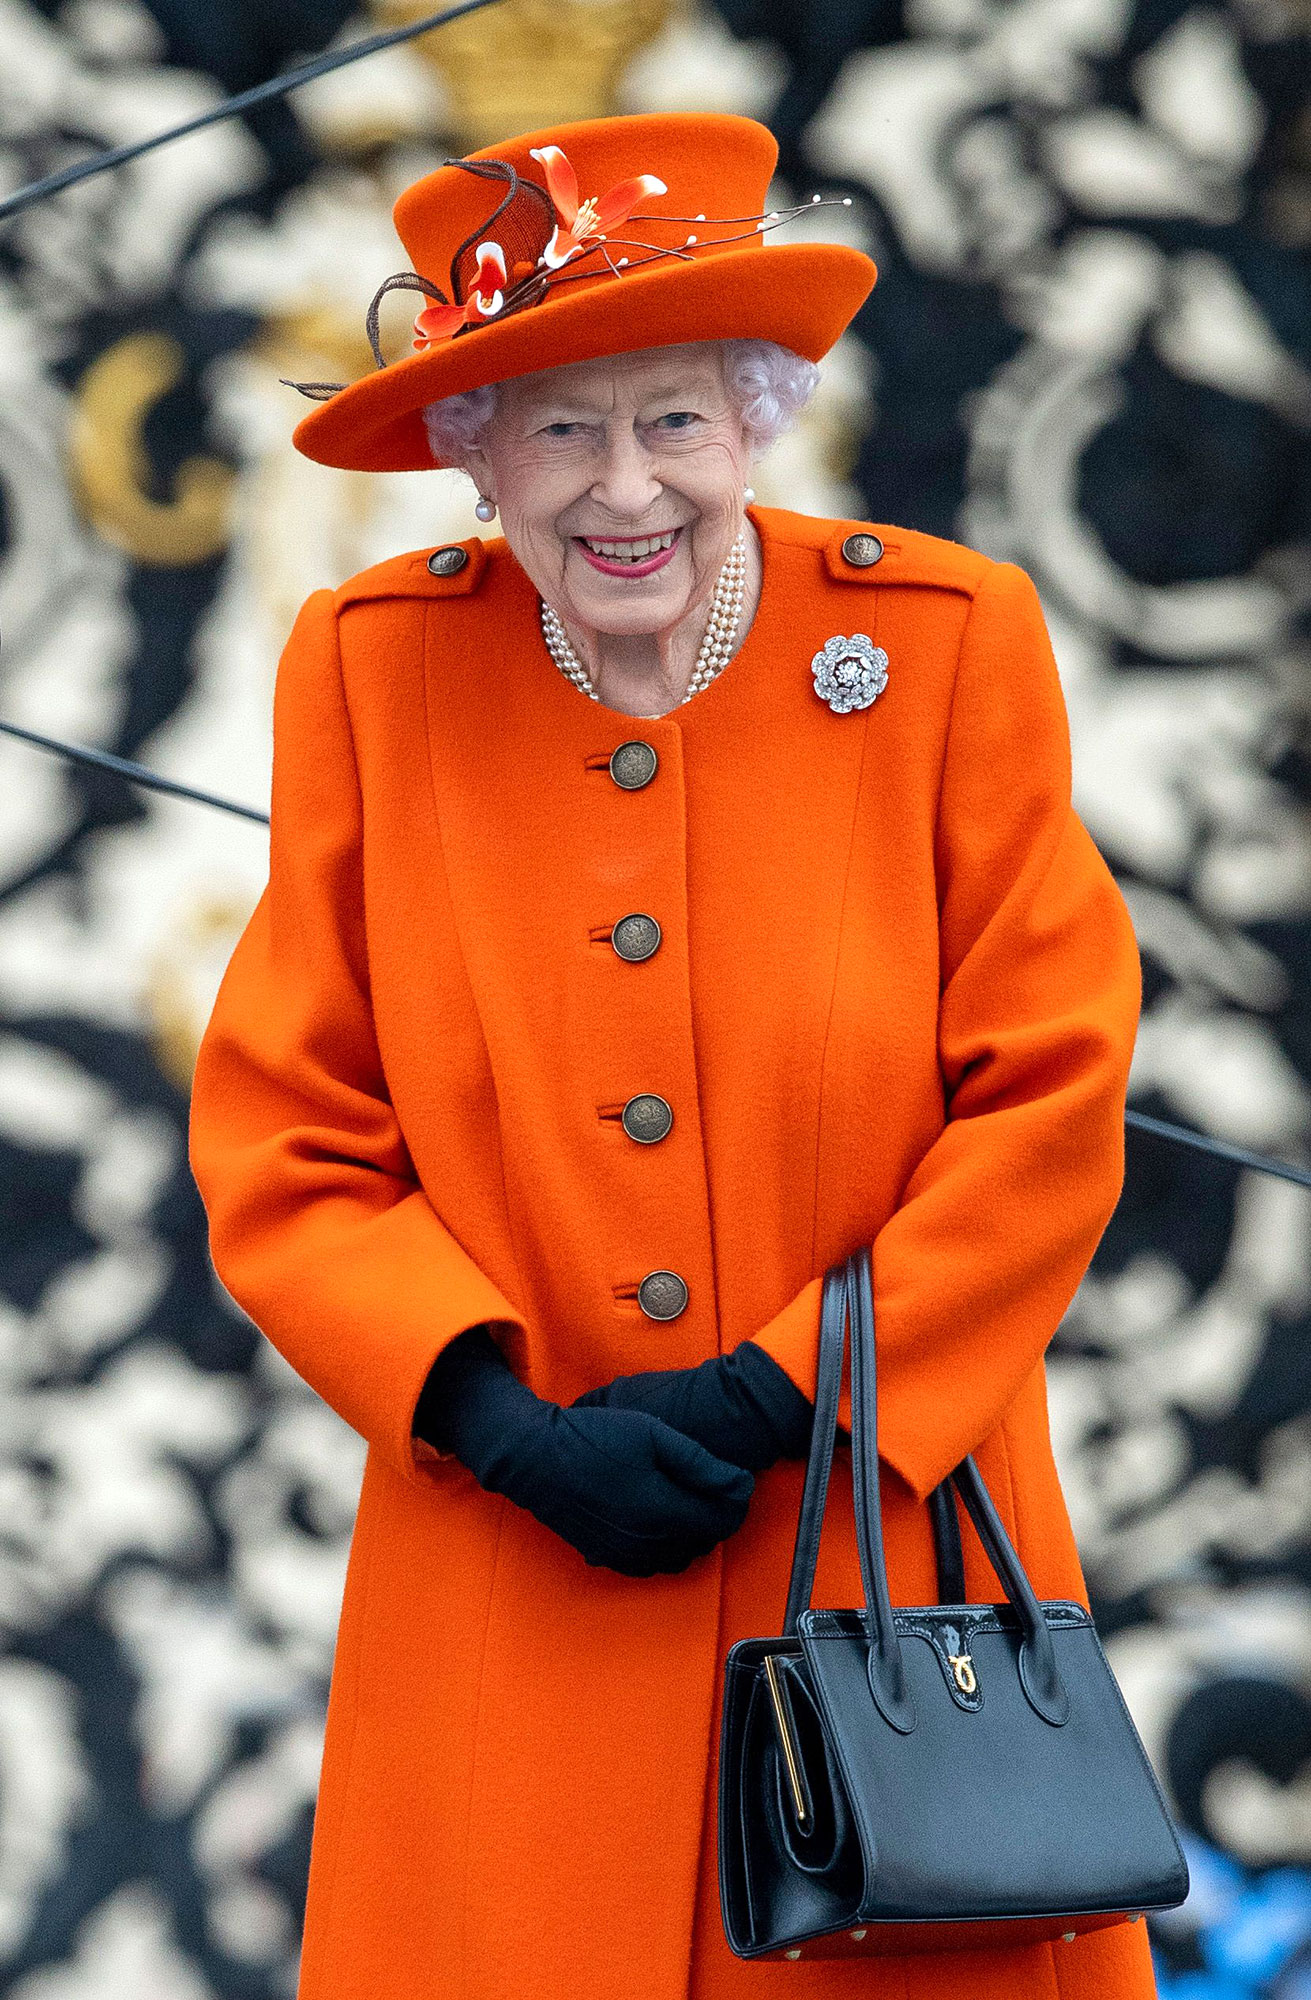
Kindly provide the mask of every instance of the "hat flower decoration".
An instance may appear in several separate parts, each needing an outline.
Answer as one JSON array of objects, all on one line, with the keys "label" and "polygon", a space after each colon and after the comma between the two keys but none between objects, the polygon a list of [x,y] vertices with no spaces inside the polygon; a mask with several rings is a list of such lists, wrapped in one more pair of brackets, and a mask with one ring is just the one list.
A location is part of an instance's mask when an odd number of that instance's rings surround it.
[{"label": "hat flower decoration", "polygon": [[531,156],[542,164],[547,185],[559,222],[540,259],[549,270],[557,270],[592,241],[603,242],[608,232],[627,222],[640,201],[667,193],[667,185],[654,174],[644,173],[615,185],[606,195],[579,201],[577,176],[564,151],[556,144],[531,149]]},{"label": "hat flower decoration", "polygon": [[507,273],[504,251],[498,243],[486,240],[477,246],[478,274],[465,304],[442,303],[425,309],[415,320],[413,347],[420,351],[438,340],[451,337],[463,327],[474,325],[496,317],[503,308]]},{"label": "hat flower decoration", "polygon": [[[495,149],[452,159],[402,193],[395,206],[395,223],[415,267],[383,279],[366,311],[365,326],[377,372],[354,383],[296,382],[287,384],[322,406],[298,424],[293,442],[312,459],[350,469],[407,470],[435,464],[421,414],[429,403],[472,388],[575,361],[667,344],[738,337],[771,339],[813,360],[828,350],[869,292],[877,272],[868,256],[844,244],[809,242],[763,248],[764,234],[821,205],[851,205],[849,197],[823,198],[772,211],[762,207],[778,152],[771,133],[750,119],[720,114],[654,114],[586,121],[524,136]],[[397,288],[422,294],[409,353],[389,361],[382,351],[379,323],[381,300]],[[655,213],[652,204],[672,192],[671,208],[696,207],[697,213]],[[424,274],[445,267],[444,284]]]},{"label": "hat flower decoration", "polygon": [[[536,270],[516,267],[522,283],[542,270],[553,274],[573,257],[603,245],[609,232],[626,223],[641,200],[667,193],[666,184],[653,174],[642,174],[619,183],[603,196],[579,199],[577,175],[562,149],[554,145],[532,150],[531,156],[542,164],[557,223],[537,262]],[[504,308],[508,276],[504,248],[490,239],[477,245],[478,271],[467,301],[427,307],[415,320],[413,348],[417,351],[497,316]]]}]

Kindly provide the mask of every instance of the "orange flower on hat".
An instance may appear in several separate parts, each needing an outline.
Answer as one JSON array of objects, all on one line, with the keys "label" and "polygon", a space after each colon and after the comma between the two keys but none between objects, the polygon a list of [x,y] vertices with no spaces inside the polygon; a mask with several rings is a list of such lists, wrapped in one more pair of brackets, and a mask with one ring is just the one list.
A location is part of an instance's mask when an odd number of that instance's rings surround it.
[{"label": "orange flower on hat", "polygon": [[477,245],[478,267],[472,288],[464,304],[436,303],[426,308],[414,321],[414,350],[423,351],[440,342],[449,339],[463,326],[480,324],[497,316],[503,308],[507,274],[505,257],[501,245],[489,240]]},{"label": "orange flower on hat", "polygon": [[561,147],[552,145],[531,149],[531,157],[542,163],[547,185],[559,222],[539,261],[549,269],[558,269],[590,242],[603,240],[608,233],[628,220],[637,204],[647,197],[667,193],[666,184],[654,175],[644,174],[617,184],[604,196],[590,196],[580,203],[576,173]]}]

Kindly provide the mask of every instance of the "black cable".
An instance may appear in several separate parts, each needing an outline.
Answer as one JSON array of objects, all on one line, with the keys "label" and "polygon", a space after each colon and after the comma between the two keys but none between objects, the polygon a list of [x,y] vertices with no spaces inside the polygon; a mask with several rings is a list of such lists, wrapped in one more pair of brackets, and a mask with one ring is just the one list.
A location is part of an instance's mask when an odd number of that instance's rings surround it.
[{"label": "black cable", "polygon": [[[99,750],[69,744],[0,720],[0,732],[76,762],[109,771],[125,780],[159,792],[206,805],[266,826],[270,816],[259,810],[162,777],[139,764]],[[1311,1187],[1311,1169],[1242,1148],[1147,1114],[1126,1109],[1125,1124],[1235,1164],[1257,1170],[1302,1186]]]},{"label": "black cable", "polygon": [[0,201],[0,221],[6,220],[42,199],[84,179],[134,159],[151,150],[210,125],[241,114],[270,99],[281,96],[315,79],[378,51],[409,41],[450,21],[495,4],[497,0],[458,0],[458,4],[411,24],[370,36],[344,49],[324,55],[226,100],[217,106],[152,137],[101,152],[25,186]]},{"label": "black cable", "polygon": [[265,826],[269,824],[268,814],[252,807],[168,779],[135,762],[101,750],[66,743],[0,719],[0,732],[76,763],[107,771],[130,782],[155,791],[207,805]]},{"label": "black cable", "polygon": [[1184,1143],[1235,1164],[1252,1168],[1305,1187],[1311,1187],[1311,1169],[1306,1168],[1208,1137],[1181,1126],[1138,1112],[1127,1110],[1125,1114],[1126,1124],[1173,1141]]}]

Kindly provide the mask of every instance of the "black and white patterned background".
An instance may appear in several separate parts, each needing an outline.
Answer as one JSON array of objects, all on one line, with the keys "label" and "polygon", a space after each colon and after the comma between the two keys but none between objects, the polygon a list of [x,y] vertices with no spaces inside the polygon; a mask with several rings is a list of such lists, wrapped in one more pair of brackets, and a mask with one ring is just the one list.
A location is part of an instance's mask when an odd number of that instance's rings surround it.
[{"label": "black and white patterned background", "polygon": [[[1311,601],[1311,16],[1303,0],[720,0],[503,0],[500,6],[59,196],[0,227],[0,713],[259,804],[267,798],[271,680],[281,642],[305,594],[393,551],[473,530],[468,495],[450,475],[352,476],[309,466],[286,443],[299,407],[277,377],[344,379],[368,368],[362,305],[400,260],[388,220],[394,194],[447,153],[552,119],[619,109],[716,107],[766,116],[783,142],[779,199],[824,186],[856,197],[846,227],[877,256],[882,278],[805,424],[755,480],[764,501],[907,523],[1021,562],[1040,584],[1072,715],[1079,807],[1130,899],[1146,967],[1133,1105],[1241,1144],[1306,1159],[1311,1083],[1308,617]],[[323,1708],[362,1451],[216,1288],[184,1151],[189,1063],[223,960],[261,886],[261,832],[3,744],[0,766],[0,1983],[17,2000],[268,2000],[292,1994]],[[1134,1133],[1125,1196],[1052,1356],[1052,1409],[1061,1465],[1112,1658],[1190,1837],[1195,1894],[1155,1935],[1163,1991],[1182,2000],[1307,2000],[1311,1987],[1311,1200],[1305,1191]],[[0,0],[0,193],[100,146],[141,137],[328,44],[418,15],[410,0],[353,16],[339,0]]]}]

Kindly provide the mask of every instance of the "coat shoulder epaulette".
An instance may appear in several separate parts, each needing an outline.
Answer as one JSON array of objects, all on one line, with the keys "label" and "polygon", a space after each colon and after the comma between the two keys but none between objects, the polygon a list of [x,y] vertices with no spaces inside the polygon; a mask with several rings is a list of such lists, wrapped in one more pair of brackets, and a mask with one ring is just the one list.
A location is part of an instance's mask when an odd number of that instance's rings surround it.
[{"label": "coat shoulder epaulette", "polygon": [[972,597],[992,564],[990,559],[963,545],[911,529],[856,520],[824,519],[769,509],[762,523],[771,539],[816,550],[828,575],[838,582],[857,584],[904,585],[956,590]]},{"label": "coat shoulder epaulette", "polygon": [[337,588],[333,599],[338,612],[350,604],[397,597],[443,598],[468,595],[477,590],[487,564],[487,548],[479,537],[403,553],[356,573]]}]

